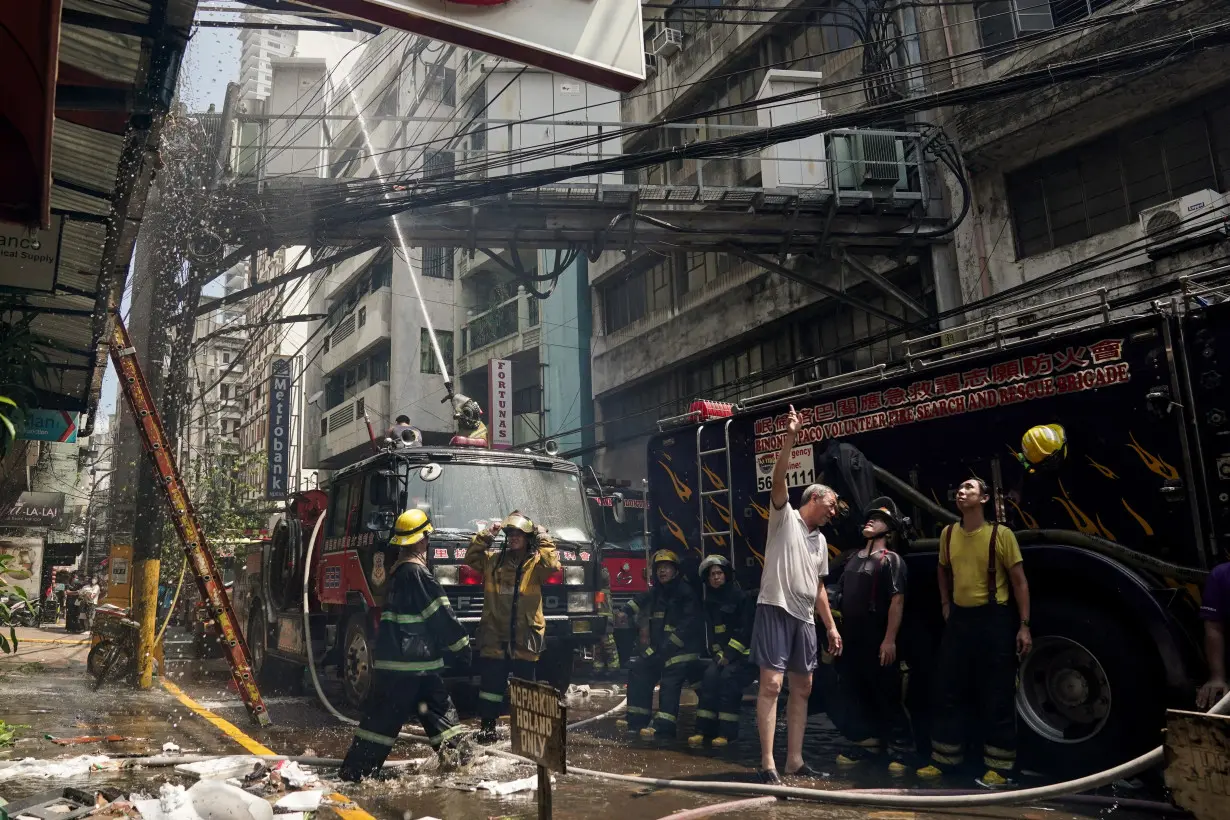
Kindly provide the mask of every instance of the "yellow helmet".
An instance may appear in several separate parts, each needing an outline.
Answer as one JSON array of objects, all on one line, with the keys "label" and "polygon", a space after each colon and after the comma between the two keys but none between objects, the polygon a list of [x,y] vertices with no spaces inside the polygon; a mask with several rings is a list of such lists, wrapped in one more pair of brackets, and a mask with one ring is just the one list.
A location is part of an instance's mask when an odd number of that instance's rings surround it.
[{"label": "yellow helmet", "polygon": [[654,553],[652,557],[652,564],[655,568],[658,563],[667,562],[672,563],[678,566],[680,562],[676,553],[670,550],[662,549]]},{"label": "yellow helmet", "polygon": [[518,511],[514,511],[508,515],[502,524],[502,528],[518,530],[527,534],[533,534],[535,530],[535,526],[531,520]]},{"label": "yellow helmet", "polygon": [[408,510],[400,514],[395,521],[393,535],[389,543],[398,546],[407,546],[415,544],[422,540],[426,535],[434,530],[426,513],[418,508]]},{"label": "yellow helmet", "polygon": [[1022,453],[1024,462],[1031,468],[1048,468],[1056,466],[1066,457],[1066,433],[1063,427],[1057,424],[1032,426],[1022,437]]}]

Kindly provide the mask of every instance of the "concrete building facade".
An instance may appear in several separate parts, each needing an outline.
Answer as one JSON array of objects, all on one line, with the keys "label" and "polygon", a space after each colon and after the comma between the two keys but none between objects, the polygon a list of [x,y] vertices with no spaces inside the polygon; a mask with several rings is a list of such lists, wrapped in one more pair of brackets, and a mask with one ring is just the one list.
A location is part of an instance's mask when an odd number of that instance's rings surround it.
[{"label": "concrete building facade", "polygon": [[[929,246],[905,247],[888,272],[891,282],[929,313],[965,308],[965,313],[939,323],[944,328],[1102,288],[1121,296],[1227,260],[1224,222],[1177,246],[1150,237],[1149,219],[1162,210],[1160,230],[1175,230],[1173,219],[1190,226],[1185,214],[1221,209],[1230,183],[1230,132],[1225,49],[1206,49],[1145,70],[1116,72],[1031,93],[875,123],[875,127],[941,128],[962,153],[962,175],[969,188],[969,213],[950,237]],[[643,122],[755,99],[767,67],[817,72],[825,112],[844,113],[866,105],[985,82],[1198,27],[1215,16],[1216,2],[1150,4],[1123,0],[1064,0],[1024,5],[1003,0],[953,6],[837,2],[804,11],[768,2],[760,15],[726,11],[680,7],[646,16],[645,43],[655,73],[622,104],[625,122]],[[603,474],[636,480],[645,474],[645,440],[658,419],[685,411],[692,398],[728,400],[900,358],[906,333],[887,335],[885,322],[736,258],[716,254],[603,258],[589,273],[594,292],[593,387],[605,445],[595,463]],[[768,185],[754,156],[721,163],[670,162],[641,174],[642,183],[719,185]],[[923,318],[900,300],[863,280],[852,266],[839,264],[816,271],[830,282],[904,320]],[[948,215],[960,213],[963,196],[959,177],[935,163],[927,178]],[[626,150],[688,142],[691,134],[662,129],[638,135]],[[755,125],[755,110],[721,115],[718,123]],[[695,121],[702,137],[713,118]],[[1031,283],[1034,293],[1008,298]]]}]

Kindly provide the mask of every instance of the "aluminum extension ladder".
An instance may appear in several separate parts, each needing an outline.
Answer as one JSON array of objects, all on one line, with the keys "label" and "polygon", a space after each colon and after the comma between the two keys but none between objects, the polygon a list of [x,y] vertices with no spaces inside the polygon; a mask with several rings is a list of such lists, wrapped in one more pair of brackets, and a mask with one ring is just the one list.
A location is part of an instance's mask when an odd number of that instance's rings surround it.
[{"label": "aluminum extension ladder", "polygon": [[[730,445],[730,426],[733,419],[725,418],[722,425],[722,446],[709,449],[703,448],[703,434],[706,428],[714,425],[701,423],[696,430],[698,506],[700,541],[702,559],[710,553],[706,548],[707,539],[727,539],[731,566],[735,565],[734,537],[735,533]],[[726,495],[726,530],[710,529],[706,517],[706,499]],[[706,464],[706,457],[724,454],[724,475],[719,474]],[[714,485],[712,489],[705,489],[706,468],[710,470],[710,482]]]}]

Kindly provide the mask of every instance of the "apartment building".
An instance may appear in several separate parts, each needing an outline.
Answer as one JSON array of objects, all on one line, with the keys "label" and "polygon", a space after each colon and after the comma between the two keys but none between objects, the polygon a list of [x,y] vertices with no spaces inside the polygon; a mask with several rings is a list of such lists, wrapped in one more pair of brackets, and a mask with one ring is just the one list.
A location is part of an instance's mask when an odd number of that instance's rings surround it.
[{"label": "apartment building", "polygon": [[[240,309],[213,312],[197,318],[191,352],[192,359],[188,374],[190,400],[183,415],[179,443],[179,467],[189,482],[206,480],[211,472],[238,466],[240,451],[240,429],[244,407],[243,383],[248,337],[245,317]],[[238,263],[206,290],[224,296],[241,289],[246,283],[246,263]]]},{"label": "apartment building", "polygon": [[[952,310],[1043,277],[1057,282],[1029,299],[998,305],[995,313],[1066,298],[1103,286],[1116,295],[1226,260],[1224,224],[1215,219],[1179,246],[1164,240],[1189,214],[1216,212],[1230,186],[1230,134],[1225,50],[1210,49],[1142,71],[1115,73],[1030,94],[914,116],[900,126],[938,124],[960,149],[970,198],[970,212],[948,241],[917,249],[887,274],[892,283],[927,312]],[[1155,4],[1125,0],[1014,0],[917,6],[839,1],[755,16],[759,23],[732,24],[737,12],[679,7],[646,17],[645,42],[654,74],[623,103],[626,122],[698,112],[763,96],[764,67],[818,73],[823,111],[834,114],[872,103],[979,83],[1196,27],[1216,17],[1218,2]],[[897,359],[905,336],[883,338],[885,321],[721,253],[607,260],[591,268],[594,302],[593,382],[606,445],[596,463],[606,475],[636,479],[644,475],[645,441],[656,420],[684,410],[693,397],[727,400]],[[763,154],[723,163],[672,162],[641,175],[642,183],[721,185],[767,187]],[[920,315],[846,266],[830,282],[897,317],[914,320]],[[926,172],[933,196],[942,195],[946,215],[960,212],[961,182],[937,163]],[[854,340],[878,337],[877,342],[829,357],[818,367],[782,369],[783,365],[840,350]],[[626,150],[690,140],[691,132],[652,131]],[[717,124],[754,125],[758,111],[717,116]],[[1075,263],[1099,260],[1087,273],[1058,277]],[[860,32],[887,31],[868,50]],[[709,135],[713,118],[700,118],[695,132]],[[964,318],[977,321],[986,312],[972,307]],[[876,83],[857,82],[871,72]]]},{"label": "apartment building", "polygon": [[[253,28],[241,28],[238,35],[240,43],[240,74],[241,98],[248,101],[264,101],[270,96],[272,84],[272,60],[292,56],[298,42],[298,32],[281,30]],[[245,22],[251,24],[286,24],[286,18],[281,15],[247,12],[242,15]]]},{"label": "apartment building", "polygon": [[[833,351],[906,320],[911,308],[858,273],[837,249],[823,248],[814,262],[813,276],[877,309],[874,316],[767,270],[763,265],[719,251],[607,254],[589,270],[593,297],[593,389],[603,444],[594,464],[606,476],[638,483],[645,475],[645,443],[657,420],[684,411],[692,399],[732,400],[806,380],[865,367],[898,356],[904,335],[850,352],[817,368],[790,370],[792,362]],[[757,5],[758,11],[706,9],[683,3],[666,10],[645,10],[644,40],[650,74],[645,84],[622,100],[624,122],[647,123],[744,103],[787,90],[824,85],[838,88],[800,99],[798,119],[906,96],[926,88],[909,68],[921,60],[914,8],[897,5],[889,29],[897,35],[870,55],[883,70],[884,81],[872,85],[859,82],[865,59],[852,19],[876,4],[768,2]],[[730,160],[673,160],[637,173],[640,185],[692,186],[741,194],[746,207],[766,191],[797,193],[833,186],[835,195],[844,193],[833,141],[822,137]],[[681,145],[768,123],[761,112],[753,109],[697,118],[687,124],[641,132],[624,145],[627,152]],[[937,296],[932,261],[925,248],[909,248],[895,259],[862,256],[914,304],[932,311]],[[913,177],[932,173],[917,160],[900,173]],[[812,178],[798,176],[806,163],[813,163]],[[909,138],[885,137],[901,145]],[[889,122],[882,129],[906,124]]]},{"label": "apartment building", "polygon": [[[954,111],[943,125],[961,144],[971,190],[971,215],[955,234],[952,249],[958,274],[944,305],[963,304],[1031,282],[1056,280],[1044,292],[995,308],[1001,312],[1064,299],[1102,287],[1113,299],[1227,261],[1225,194],[1230,191],[1230,50],[1219,48],[1187,53],[1144,70],[1122,72]],[[1225,4],[1210,0],[1179,4],[1131,2],[1127,0],[1057,0],[1027,7],[1023,0],[918,9],[926,53],[946,61],[950,39],[952,54],[984,49],[980,60],[953,60],[933,77],[936,87],[965,86],[1114,49],[1133,47],[1224,19]],[[1076,276],[1065,272],[1080,261],[1092,268]]]},{"label": "apartment building", "polygon": [[[430,442],[446,443],[455,432],[442,370],[431,346],[428,325],[434,329],[453,388],[488,406],[489,361],[510,361],[514,393],[513,444],[527,443],[562,433],[561,447],[581,446],[590,427],[588,276],[583,257],[523,247],[508,247],[474,251],[435,246],[402,248],[391,229],[389,244],[321,270],[309,279],[306,311],[328,316],[309,332],[301,366],[305,403],[303,466],[333,470],[371,452],[371,432],[379,436],[404,413]],[[315,180],[356,178],[397,173],[439,178],[507,173],[496,162],[510,150],[547,145],[577,135],[576,117],[613,125],[619,122],[618,95],[557,75],[514,65],[388,30],[356,47],[353,42],[307,55],[306,37],[296,58],[273,61],[272,91],[264,110],[280,115],[290,111],[280,100],[305,100],[319,109],[301,111],[298,121],[266,120],[263,146],[249,146],[250,169],[262,169],[268,185],[321,184]],[[567,127],[548,121],[530,130],[514,122],[578,108]],[[541,271],[556,274],[548,299],[529,293]],[[613,140],[590,156],[619,151]],[[565,155],[536,161],[540,163],[579,161]],[[517,163],[512,170],[528,170],[538,165]]]}]

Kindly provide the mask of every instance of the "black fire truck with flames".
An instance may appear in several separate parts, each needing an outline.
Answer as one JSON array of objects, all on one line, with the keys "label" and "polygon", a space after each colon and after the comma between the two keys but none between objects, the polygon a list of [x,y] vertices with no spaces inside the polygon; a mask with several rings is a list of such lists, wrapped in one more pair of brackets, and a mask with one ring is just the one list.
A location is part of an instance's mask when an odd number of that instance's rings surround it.
[{"label": "black fire truck with flames", "polygon": [[[236,580],[235,604],[259,675],[268,682],[280,677],[300,678],[308,661],[306,641],[310,640],[314,661],[336,667],[348,702],[358,708],[367,699],[372,681],[372,651],[389,573],[398,551],[388,543],[396,514],[413,507],[427,511],[434,526],[428,553],[429,567],[445,589],[459,620],[476,630],[484,602],[483,576],[464,564],[464,555],[472,537],[517,508],[548,529],[558,548],[562,566],[545,584],[543,599],[548,645],[540,661],[539,675],[565,688],[570,677],[574,647],[590,645],[604,636],[608,620],[597,611],[601,584],[598,544],[578,465],[542,452],[489,449],[481,439],[457,436],[449,446],[425,446],[411,427],[404,436],[387,438],[370,458],[332,473],[326,489],[297,493],[271,527],[271,538],[248,557],[246,572]],[[303,571],[309,572],[308,636],[303,629]],[[310,540],[315,539],[310,568],[305,566]]]},{"label": "black fire truck with flames", "polygon": [[[770,505],[771,476],[791,405],[804,424],[792,451],[787,477],[793,504],[804,486],[818,481],[834,486],[851,508],[830,525],[831,583],[839,577],[843,558],[861,545],[862,505],[878,494],[891,495],[910,518],[913,544],[907,556],[910,582],[899,649],[909,672],[908,704],[921,749],[927,748],[931,668],[943,627],[937,588],[938,537],[944,525],[955,520],[954,488],[969,476],[984,479],[994,492],[987,516],[1013,528],[1021,544],[1032,597],[1033,651],[1021,662],[1016,700],[1024,766],[1037,770],[1095,770],[1158,745],[1166,707],[1192,708],[1194,691],[1206,674],[1197,616],[1203,578],[1230,550],[1230,308],[1225,283],[1192,278],[1133,304],[1093,293],[1088,310],[1078,298],[990,319],[956,330],[958,341],[936,335],[907,342],[903,366],[872,368],[730,404],[697,401],[685,416],[664,420],[648,444],[649,526],[652,549],[670,548],[694,561],[714,552],[729,556],[745,588],[758,588]],[[1041,468],[1020,456],[1023,433],[1038,424],[1062,426],[1068,446],[1057,462]],[[830,707],[840,726],[833,664],[821,665],[812,708]]]}]

